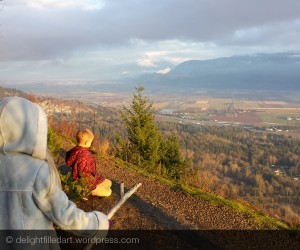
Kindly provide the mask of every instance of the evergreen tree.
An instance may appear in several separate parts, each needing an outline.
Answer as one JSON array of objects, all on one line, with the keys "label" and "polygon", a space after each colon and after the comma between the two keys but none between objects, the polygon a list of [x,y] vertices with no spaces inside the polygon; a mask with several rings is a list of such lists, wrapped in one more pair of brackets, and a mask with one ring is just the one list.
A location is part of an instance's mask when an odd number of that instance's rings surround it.
[{"label": "evergreen tree", "polygon": [[166,141],[162,143],[162,157],[161,162],[163,166],[165,166],[166,171],[167,173],[166,174],[173,179],[178,180],[180,179],[180,176],[185,170],[186,163],[182,158],[180,154],[180,146],[177,137],[174,136],[170,136]]},{"label": "evergreen tree", "polygon": [[155,116],[151,103],[149,103],[149,99],[143,96],[144,87],[140,85],[136,90],[136,93],[133,94],[133,98],[129,107],[123,107],[120,113],[127,132],[127,138],[125,139],[120,136],[117,136],[118,145],[117,150],[117,156],[130,163],[143,167],[150,172],[163,175],[174,180],[179,180],[181,175],[186,171],[190,164],[189,161],[183,160],[180,154],[180,148],[178,140],[174,135],[171,136],[165,140],[159,130],[157,125],[154,120]]},{"label": "evergreen tree", "polygon": [[135,164],[146,167],[152,169],[159,162],[161,157],[160,153],[160,149],[162,141],[162,137],[156,124],[154,121],[154,117],[155,117],[152,106],[149,102],[148,98],[143,96],[143,92],[144,88],[140,85],[136,90],[136,93],[133,93],[133,98],[131,103],[128,108],[123,106],[123,110],[121,110],[121,116],[125,125],[127,132],[127,140],[119,138],[119,154],[123,159]]}]

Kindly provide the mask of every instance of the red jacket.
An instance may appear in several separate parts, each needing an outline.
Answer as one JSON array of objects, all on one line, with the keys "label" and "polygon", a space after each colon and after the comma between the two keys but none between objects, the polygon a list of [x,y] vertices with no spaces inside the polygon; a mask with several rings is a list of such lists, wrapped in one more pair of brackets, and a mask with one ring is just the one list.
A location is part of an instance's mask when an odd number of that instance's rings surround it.
[{"label": "red jacket", "polygon": [[105,180],[105,178],[97,173],[96,170],[96,161],[94,157],[91,153],[89,148],[87,148],[79,146],[76,146],[66,153],[66,165],[72,168],[72,173],[73,179],[78,180],[81,176],[84,177],[92,177],[89,182],[90,182],[92,190],[96,188],[97,185]]}]

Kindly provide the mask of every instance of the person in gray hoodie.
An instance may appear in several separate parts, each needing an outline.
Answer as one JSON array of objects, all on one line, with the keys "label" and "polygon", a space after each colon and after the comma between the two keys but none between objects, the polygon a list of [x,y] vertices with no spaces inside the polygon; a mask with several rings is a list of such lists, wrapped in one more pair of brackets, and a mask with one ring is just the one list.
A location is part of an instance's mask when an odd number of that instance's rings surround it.
[{"label": "person in gray hoodie", "polygon": [[[0,100],[0,231],[15,230],[23,232],[27,230],[39,230],[46,234],[54,231],[54,224],[63,230],[71,231],[78,235],[88,237],[105,237],[109,226],[109,221],[106,215],[98,211],[86,212],[76,207],[74,203],[68,199],[67,195],[62,191],[58,173],[52,157],[47,148],[47,135],[48,127],[47,116],[40,106],[20,97],[8,97]],[[42,245],[43,249],[52,248],[56,248],[51,244],[47,245]],[[13,243],[17,240],[12,239],[8,242],[6,237],[6,243]]]}]

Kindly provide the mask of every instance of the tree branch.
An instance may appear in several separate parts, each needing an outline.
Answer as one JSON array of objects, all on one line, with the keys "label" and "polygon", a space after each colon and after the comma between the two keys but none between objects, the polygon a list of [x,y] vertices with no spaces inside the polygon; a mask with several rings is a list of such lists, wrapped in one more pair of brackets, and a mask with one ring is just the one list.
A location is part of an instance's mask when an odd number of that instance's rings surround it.
[{"label": "tree branch", "polygon": [[[124,195],[124,183],[121,183],[120,189],[120,193],[121,197],[117,204],[111,209],[107,215],[108,219],[111,219],[112,217],[116,212],[126,201],[142,184],[143,183],[138,183],[127,192]],[[83,249],[86,250],[90,250],[92,248],[93,244],[94,243],[90,243]]]},{"label": "tree branch", "polygon": [[112,219],[111,218],[115,213],[125,202],[125,201],[143,184],[139,183],[137,184],[127,192],[125,194],[124,193],[122,198],[122,191],[121,194],[121,198],[117,204],[109,211],[108,216],[107,214],[108,219]]}]

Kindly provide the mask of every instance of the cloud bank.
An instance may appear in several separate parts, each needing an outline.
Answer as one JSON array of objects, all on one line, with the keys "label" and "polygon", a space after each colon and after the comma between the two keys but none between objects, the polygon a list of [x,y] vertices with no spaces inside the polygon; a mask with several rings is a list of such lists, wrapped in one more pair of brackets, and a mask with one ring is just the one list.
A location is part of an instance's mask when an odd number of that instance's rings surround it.
[{"label": "cloud bank", "polygon": [[[4,7],[0,13],[0,58],[1,68],[0,73],[3,78],[10,79],[17,76],[13,72],[18,68],[20,75],[30,78],[91,78],[95,79],[102,78],[108,79],[113,76],[120,75],[125,72],[137,74],[143,70],[156,72],[173,67],[184,60],[193,59],[203,59],[240,54],[260,52],[299,51],[300,29],[300,0],[253,0],[249,1],[231,0],[162,0],[158,1],[148,0],[128,0],[124,1],[116,0],[67,0],[63,1],[53,0],[3,0]],[[35,74],[29,74],[29,67],[34,68]]]}]

